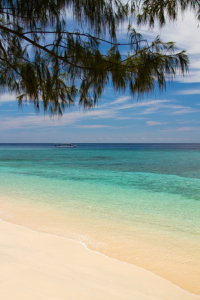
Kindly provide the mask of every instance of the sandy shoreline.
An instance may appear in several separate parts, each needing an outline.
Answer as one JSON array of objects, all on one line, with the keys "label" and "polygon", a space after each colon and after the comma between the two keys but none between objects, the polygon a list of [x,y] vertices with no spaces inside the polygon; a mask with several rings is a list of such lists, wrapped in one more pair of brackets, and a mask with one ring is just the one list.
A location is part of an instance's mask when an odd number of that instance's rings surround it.
[{"label": "sandy shoreline", "polygon": [[79,300],[113,299],[162,300],[196,300],[200,300],[199,296],[192,295],[184,291],[167,281],[153,274],[138,267],[108,258],[98,253],[93,252],[85,248],[82,244],[54,236],[37,232],[15,225],[0,220],[0,267],[1,267],[0,280],[1,300],[13,299],[17,300],[48,299],[74,299]]},{"label": "sandy shoreline", "polygon": [[138,227],[131,233],[128,226],[122,227],[123,224],[118,224],[102,222],[102,220],[97,218],[92,220],[84,215],[75,215],[63,212],[53,207],[46,206],[41,203],[30,203],[26,199],[20,202],[20,200],[5,198],[1,196],[0,203],[0,219],[7,221],[8,223],[17,224],[35,231],[62,237],[66,237],[73,240],[82,242],[90,249],[106,255],[111,258],[116,258],[121,261],[137,266],[150,271],[154,274],[171,282],[184,290],[196,295],[200,294],[199,286],[200,276],[200,268],[199,249],[198,244],[191,240],[177,239],[159,234],[157,232],[148,230],[142,231]]}]

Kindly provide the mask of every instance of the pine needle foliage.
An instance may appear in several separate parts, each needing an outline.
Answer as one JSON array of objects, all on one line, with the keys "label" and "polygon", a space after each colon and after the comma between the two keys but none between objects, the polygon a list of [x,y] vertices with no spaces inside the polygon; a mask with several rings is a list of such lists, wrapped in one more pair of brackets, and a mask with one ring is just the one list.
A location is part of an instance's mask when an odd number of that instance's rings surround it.
[{"label": "pine needle foliage", "polygon": [[[163,43],[158,36],[151,44],[129,26],[126,44],[118,43],[117,34],[117,28],[126,21],[131,23],[131,18],[135,10],[135,2],[129,3],[125,5],[119,0],[0,0],[0,88],[17,94],[19,106],[28,101],[32,102],[37,111],[42,104],[45,112],[52,114],[62,114],[65,108],[74,104],[76,99],[86,109],[94,107],[101,96],[106,86],[111,83],[115,91],[124,91],[128,89],[132,96],[140,96],[152,92],[157,84],[160,90],[165,89],[167,79],[173,79],[177,72],[184,74],[188,68],[188,58],[185,51],[178,51],[173,42]],[[69,31],[69,12],[73,17],[79,29]]]},{"label": "pine needle foliage", "polygon": [[197,19],[198,20],[200,21],[200,0],[143,0],[139,0],[138,3],[141,9],[140,13],[138,15],[138,24],[143,24],[148,23],[150,27],[154,26],[157,20],[160,26],[161,27],[165,25],[167,20],[169,20],[176,21],[179,13],[181,12],[182,13],[189,9],[193,12]]}]

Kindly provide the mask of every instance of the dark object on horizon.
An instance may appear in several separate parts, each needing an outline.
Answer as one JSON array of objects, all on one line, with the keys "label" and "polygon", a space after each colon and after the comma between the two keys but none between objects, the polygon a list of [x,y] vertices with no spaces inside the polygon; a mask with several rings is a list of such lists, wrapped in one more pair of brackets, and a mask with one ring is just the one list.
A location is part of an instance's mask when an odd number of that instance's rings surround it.
[{"label": "dark object on horizon", "polygon": [[54,146],[57,148],[75,148],[76,146],[77,145],[73,145],[70,143],[64,143],[60,144]]}]

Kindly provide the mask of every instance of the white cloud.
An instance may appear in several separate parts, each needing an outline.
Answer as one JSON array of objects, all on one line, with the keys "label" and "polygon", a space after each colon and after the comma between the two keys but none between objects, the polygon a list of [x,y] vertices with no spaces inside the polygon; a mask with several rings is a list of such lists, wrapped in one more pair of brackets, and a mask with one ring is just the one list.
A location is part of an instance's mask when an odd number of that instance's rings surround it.
[{"label": "white cloud", "polygon": [[[91,117],[96,119],[97,118],[103,119],[108,118],[115,118],[116,116],[116,111],[111,109],[92,109],[94,110],[83,111],[79,111],[80,115],[80,117],[83,116],[81,117],[87,118]],[[66,113],[65,116],[67,115]]]},{"label": "white cloud", "polygon": [[120,120],[124,120],[133,119],[130,117],[118,117],[115,119]]},{"label": "white cloud", "polygon": [[199,110],[196,110],[189,107],[185,107],[185,108],[175,111],[174,111],[169,114],[174,115],[178,115],[182,114],[195,113],[199,112]]},{"label": "white cloud", "polygon": [[[179,14],[177,21],[173,22],[167,22],[167,23],[163,28],[159,28],[158,24],[151,30],[150,31],[148,25],[144,26],[142,25],[139,29],[139,31],[148,36],[152,38],[158,35],[160,35],[162,39],[165,42],[173,41],[176,42],[176,46],[180,49],[183,50],[187,50],[190,56],[191,55],[195,54],[199,54],[200,44],[200,39],[198,38],[200,33],[200,27],[198,27],[198,22],[195,17],[194,13],[189,10],[183,14]],[[199,67],[200,69],[200,64]]]},{"label": "white cloud", "polygon": [[76,125],[73,127],[79,128],[86,129],[84,128],[88,129],[92,129],[105,128],[115,129],[124,128],[122,129],[126,128],[130,128],[130,126],[122,126],[124,127],[120,126],[116,126],[100,125]]},{"label": "white cloud", "polygon": [[167,132],[180,132],[195,131],[200,130],[200,127],[181,127],[179,128],[167,128],[162,130],[162,131]]},{"label": "white cloud", "polygon": [[152,121],[148,121],[145,123],[149,126],[159,125],[168,124],[166,122],[162,122]]},{"label": "white cloud", "polygon": [[188,120],[189,121],[181,120],[176,120],[178,123],[183,124],[187,124],[192,122],[194,121]]},{"label": "white cloud", "polygon": [[0,103],[11,102],[16,101],[17,99],[16,95],[15,94],[7,93],[3,93],[1,94],[0,95]]},{"label": "white cloud", "polygon": [[191,131],[197,128],[194,127],[184,127],[175,129],[177,131]]},{"label": "white cloud", "polygon": [[168,100],[162,102],[162,100],[159,101],[155,103],[157,105],[153,106],[153,105],[138,113],[142,115],[148,114],[159,113],[163,112],[172,115],[174,115],[191,113],[199,112],[199,110],[195,109],[194,109],[190,107],[180,105],[170,104],[172,103],[167,104],[163,104],[163,102],[173,102]]},{"label": "white cloud", "polygon": [[[113,108],[100,109],[98,108],[92,110],[86,111],[81,110],[77,111],[68,111],[67,113],[63,114],[62,118],[57,117],[51,118],[49,116],[39,115],[29,115],[12,118],[5,118],[0,121],[0,126],[1,130],[5,130],[17,128],[29,128],[36,127],[34,128],[56,127],[70,125],[75,125],[84,128],[102,128],[106,125],[92,125],[90,124],[82,126],[76,123],[82,122],[84,120],[113,119],[117,120],[140,119],[145,119],[143,118],[137,118],[137,115],[144,115],[156,113],[159,113],[163,110],[168,113],[175,115],[186,113],[197,112],[199,111],[191,108],[180,105],[172,104],[172,100],[164,100],[156,100],[144,101],[127,104]],[[128,114],[130,111],[132,115],[120,115],[120,111],[128,109]],[[149,121],[148,126],[159,125],[153,121]],[[123,99],[124,103],[126,101],[124,97]],[[133,108],[139,108],[139,111]]]},{"label": "white cloud", "polygon": [[[180,75],[176,75],[175,81],[186,82],[200,82],[200,56],[199,58],[200,41],[199,37],[200,33],[200,27],[198,26],[198,22],[193,12],[189,10],[183,14],[180,13],[178,18],[176,22],[169,22],[161,29],[157,24],[153,29],[149,30],[149,25],[142,25],[138,28],[135,20],[131,25],[146,38],[150,41],[154,40],[158,34],[165,43],[171,41],[176,42],[177,51],[186,50],[190,60],[189,73],[184,76]],[[125,34],[126,29],[124,29],[121,35],[122,39]]]},{"label": "white cloud", "polygon": [[198,27],[198,23],[195,17],[193,12],[189,11],[188,11],[183,15],[179,15],[177,22],[167,24],[162,30],[162,36],[166,38],[169,38],[177,43],[177,46],[188,51],[189,54],[195,54],[199,53],[200,45],[200,39],[196,38],[199,36],[200,32],[200,28]]},{"label": "white cloud", "polygon": [[144,115],[149,114],[157,113],[160,107],[161,106],[156,106],[158,107],[151,107],[144,110],[143,110],[140,114]]},{"label": "white cloud", "polygon": [[109,127],[111,126],[101,125],[77,125],[74,127],[79,128],[84,128],[82,129],[87,128],[93,129],[102,128]]},{"label": "white cloud", "polygon": [[10,129],[39,127],[50,127],[63,126],[77,123],[78,122],[85,119],[103,119],[114,118],[117,116],[115,111],[114,110],[98,109],[93,109],[95,110],[85,111],[75,111],[65,113],[61,118],[59,117],[54,117],[50,118],[49,116],[40,115],[34,114],[36,115],[29,115],[12,118],[5,118],[0,121],[0,129],[5,131],[6,130]]},{"label": "white cloud", "polygon": [[197,70],[191,69],[189,70],[189,74],[185,76],[177,76],[177,79],[176,80],[183,83],[198,83],[196,82],[200,83],[200,69]]},{"label": "white cloud", "polygon": [[118,108],[121,109],[128,109],[136,107],[156,106],[157,104],[161,103],[172,102],[169,100],[151,100],[149,101],[143,101],[127,104],[120,107]]},{"label": "white cloud", "polygon": [[123,103],[131,99],[131,97],[129,96],[123,96],[121,97],[120,97],[116,100],[110,103],[110,105]]},{"label": "white cloud", "polygon": [[179,95],[185,95],[196,94],[200,94],[200,89],[191,89],[189,90],[180,90],[175,92],[174,94]]}]

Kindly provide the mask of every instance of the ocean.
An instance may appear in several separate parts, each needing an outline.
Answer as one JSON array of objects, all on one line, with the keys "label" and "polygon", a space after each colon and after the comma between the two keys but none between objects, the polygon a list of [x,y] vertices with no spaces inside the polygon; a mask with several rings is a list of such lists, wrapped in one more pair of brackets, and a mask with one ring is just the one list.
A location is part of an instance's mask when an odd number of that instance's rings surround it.
[{"label": "ocean", "polygon": [[0,218],[9,222],[24,226],[35,230],[68,238],[81,242],[89,249],[99,252],[109,257],[142,267],[168,280],[191,293],[200,294],[200,151],[200,144],[77,144],[77,148],[55,148],[55,144],[0,144]]}]

